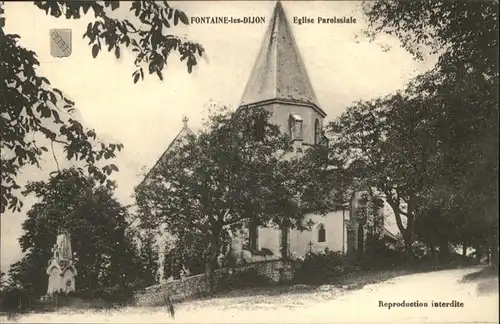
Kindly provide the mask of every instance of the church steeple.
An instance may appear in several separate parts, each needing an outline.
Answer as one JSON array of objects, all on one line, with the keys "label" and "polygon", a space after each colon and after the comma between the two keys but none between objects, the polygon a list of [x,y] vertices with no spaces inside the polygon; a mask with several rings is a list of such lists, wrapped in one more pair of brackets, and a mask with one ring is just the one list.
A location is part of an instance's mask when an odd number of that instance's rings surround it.
[{"label": "church steeple", "polygon": [[310,106],[319,113],[323,117],[327,116],[319,106],[312,86],[300,53],[295,41],[290,25],[286,17],[284,9],[280,1],[278,1],[275,6],[272,17],[266,32],[243,95],[240,106],[245,106],[272,101],[283,101],[283,102],[304,104]]}]

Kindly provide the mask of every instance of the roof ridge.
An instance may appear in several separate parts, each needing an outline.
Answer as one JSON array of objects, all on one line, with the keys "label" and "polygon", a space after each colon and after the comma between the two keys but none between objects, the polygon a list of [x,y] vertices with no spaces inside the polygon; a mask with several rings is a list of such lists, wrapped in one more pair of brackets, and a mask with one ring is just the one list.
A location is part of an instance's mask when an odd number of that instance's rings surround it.
[{"label": "roof ridge", "polygon": [[195,135],[195,133],[187,126],[187,122],[186,121],[185,123],[183,119],[184,125],[181,129],[170,143],[166,149],[160,156],[155,163],[143,178],[143,179],[139,184],[138,186],[141,186],[148,178],[151,173],[158,165],[163,159],[174,144],[175,143],[180,139],[183,132],[185,132],[189,134],[190,135]]}]

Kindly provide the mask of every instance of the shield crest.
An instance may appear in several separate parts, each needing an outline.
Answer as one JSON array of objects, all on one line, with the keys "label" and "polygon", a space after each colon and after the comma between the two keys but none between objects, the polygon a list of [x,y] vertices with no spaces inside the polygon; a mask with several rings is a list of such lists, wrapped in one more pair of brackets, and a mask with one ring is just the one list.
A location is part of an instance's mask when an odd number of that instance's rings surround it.
[{"label": "shield crest", "polygon": [[72,29],[50,29],[50,52],[53,57],[59,57],[57,58],[67,57],[71,55],[72,51]]}]

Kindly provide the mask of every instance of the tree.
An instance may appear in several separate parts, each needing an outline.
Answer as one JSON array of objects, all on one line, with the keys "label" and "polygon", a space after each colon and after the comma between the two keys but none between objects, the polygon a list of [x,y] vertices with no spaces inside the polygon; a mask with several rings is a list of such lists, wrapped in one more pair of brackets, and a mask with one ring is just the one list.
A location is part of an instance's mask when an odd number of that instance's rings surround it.
[{"label": "tree", "polygon": [[[462,234],[462,243],[475,241],[478,248],[483,245],[492,245],[493,252],[498,251],[495,247],[498,215],[495,207],[498,201],[497,188],[498,162],[498,126],[496,122],[498,114],[498,99],[496,92],[497,85],[485,79],[483,75],[471,70],[458,75],[450,73],[444,76],[434,71],[422,76],[415,81],[414,92],[419,93],[427,93],[431,115],[428,117],[434,121],[434,136],[439,148],[439,162],[436,167],[432,190],[428,194],[428,200],[440,206],[460,219],[450,221]],[[472,237],[488,237],[488,242],[480,242]]]},{"label": "tree", "polygon": [[[185,268],[188,272],[188,275],[197,275],[205,272],[207,265],[206,248],[209,243],[205,234],[200,232],[196,229],[188,229],[179,233],[176,238],[174,246],[169,245],[165,258],[164,270],[165,270],[164,278],[166,279],[171,276],[175,279],[180,278],[181,273]],[[229,253],[230,243],[226,230],[223,230],[220,236],[220,245],[219,256],[225,256]]]},{"label": "tree", "polygon": [[[106,176],[119,169],[112,164],[99,168],[95,165],[98,160],[114,158],[116,150],[122,150],[123,144],[105,144],[98,140],[95,130],[86,129],[70,115],[76,105],[60,90],[51,86],[50,81],[40,75],[37,68],[40,64],[35,53],[19,45],[20,35],[8,34],[4,31],[5,24],[4,9],[1,1],[0,6],[0,48],[2,84],[0,85],[2,113],[0,119],[2,157],[1,158],[1,199],[0,210],[2,214],[8,209],[20,212],[22,205],[19,194],[20,187],[16,180],[17,175],[27,165],[38,165],[42,155],[49,150],[34,139],[36,135],[43,135],[51,144],[56,143],[62,145],[68,160],[83,161],[88,172],[103,184],[106,180]],[[132,1],[130,7],[139,21],[140,27],[132,20],[111,18],[111,13],[119,8],[119,1],[86,1],[82,2],[64,1],[35,1],[36,6],[54,17],[64,17],[68,19],[78,19],[83,14],[93,12],[97,20],[88,25],[87,30],[83,36],[89,39],[93,57],[96,57],[104,45],[118,57],[124,48],[129,48],[137,54],[134,63],[138,68],[133,75],[134,82],[144,78],[144,68],[162,79],[168,56],[176,50],[186,62],[189,73],[197,62],[197,55],[201,56],[204,51],[201,45],[163,33],[178,22],[185,24],[189,22],[185,13],[173,8],[165,1],[161,3],[154,1]]]},{"label": "tree", "polygon": [[139,255],[141,272],[140,270],[140,278],[142,287],[146,287],[151,286],[157,283],[157,279],[158,261],[159,258],[156,247],[155,248],[154,235],[149,231],[145,231],[140,237],[140,253]]},{"label": "tree", "polygon": [[[412,98],[404,94],[398,93],[391,96],[366,102],[359,102],[348,108],[339,118],[328,125],[327,130],[332,137],[332,144],[330,154],[345,162],[345,167],[356,164],[358,168],[349,168],[359,173],[350,176],[360,178],[369,192],[376,195],[380,194],[387,202],[393,210],[398,227],[405,240],[406,249],[410,254],[414,233],[415,208],[426,188],[426,184],[431,172],[435,153],[433,142],[433,132],[425,118],[426,114],[425,105],[422,98]],[[403,221],[402,217],[406,217],[406,225]]]},{"label": "tree", "polygon": [[112,191],[103,186],[98,185],[98,181],[85,175],[75,168],[63,171],[47,181],[29,183],[24,194],[34,194],[39,200],[28,212],[28,217],[23,224],[24,233],[19,240],[25,254],[21,261],[14,264],[9,271],[9,276],[13,282],[30,292],[31,297],[46,294],[47,284],[47,276],[45,272],[52,254],[51,249],[60,230],[66,230],[70,233],[74,259],[78,273],[76,284],[79,291],[92,291],[99,287],[107,287],[133,282],[136,256],[130,235],[126,233],[127,223],[127,210],[112,197]]},{"label": "tree", "polygon": [[162,222],[171,234],[182,240],[186,237],[186,232],[193,233],[198,242],[204,242],[203,255],[206,261],[209,287],[213,290],[213,269],[217,267],[217,258],[221,251],[221,238],[226,230],[236,234],[251,224],[284,226],[303,228],[304,210],[308,207],[303,190],[307,183],[302,182],[302,177],[294,176],[294,172],[300,172],[298,158],[285,158],[290,152],[291,147],[289,137],[282,133],[278,126],[269,123],[269,113],[261,108],[242,110],[233,113],[223,107],[210,113],[203,130],[197,135],[188,135],[185,139],[185,143],[168,151],[165,157],[150,173],[144,183],[136,188],[136,200],[139,209],[143,211],[144,220],[149,226],[158,227]]},{"label": "tree", "polygon": [[[427,103],[432,106],[435,113],[434,120],[440,127],[436,134],[442,150],[442,159],[438,191],[448,188],[449,194],[443,196],[467,197],[472,194],[474,198],[466,200],[473,205],[483,222],[483,228],[490,228],[486,232],[493,250],[494,264],[498,263],[498,215],[496,206],[498,201],[497,179],[498,173],[498,1],[470,2],[426,1],[413,2],[377,1],[365,3],[364,9],[369,21],[369,33],[372,37],[382,32],[394,35],[399,38],[405,48],[417,59],[422,59],[424,45],[440,57],[435,69],[417,80],[418,84],[415,88],[418,93],[425,93],[434,99]],[[456,204],[459,199],[452,199]]]},{"label": "tree", "polygon": [[443,71],[450,72],[456,69],[457,64],[463,65],[483,74],[490,79],[498,75],[498,1],[466,2],[433,1],[429,0],[414,2],[405,2],[381,0],[378,1],[365,1],[363,5],[364,13],[368,19],[369,27],[365,34],[373,38],[380,33],[384,33],[396,36],[401,42],[403,47],[418,59],[423,59],[424,53],[427,49],[433,54],[440,54],[440,59],[438,65]]}]

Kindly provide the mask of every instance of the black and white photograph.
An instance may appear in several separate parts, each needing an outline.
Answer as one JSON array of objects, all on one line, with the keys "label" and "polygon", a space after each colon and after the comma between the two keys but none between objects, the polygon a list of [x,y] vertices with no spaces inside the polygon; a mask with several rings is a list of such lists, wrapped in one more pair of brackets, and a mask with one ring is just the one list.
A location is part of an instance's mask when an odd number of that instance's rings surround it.
[{"label": "black and white photograph", "polygon": [[499,323],[498,263],[499,249],[498,169],[499,165],[499,0],[231,1],[0,1],[0,100],[1,168],[0,323]]}]

